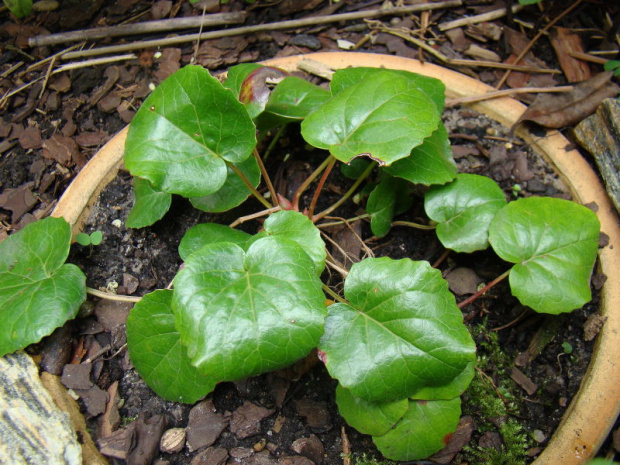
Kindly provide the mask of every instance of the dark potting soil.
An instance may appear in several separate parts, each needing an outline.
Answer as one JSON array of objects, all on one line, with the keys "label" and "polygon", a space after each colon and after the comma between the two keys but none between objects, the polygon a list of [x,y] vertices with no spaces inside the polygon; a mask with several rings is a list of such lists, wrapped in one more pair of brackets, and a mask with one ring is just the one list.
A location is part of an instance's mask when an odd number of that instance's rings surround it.
[{"label": "dark potting soil", "polygon": [[[584,341],[584,325],[588,316],[597,310],[597,297],[583,308],[565,316],[548,317],[528,312],[512,297],[505,281],[463,311],[478,346],[480,371],[475,375],[480,384],[486,384],[491,396],[505,404],[510,417],[519,421],[528,451],[521,463],[529,462],[545,445],[577,390],[588,363],[593,343]],[[211,447],[228,450],[228,463],[320,463],[332,465],[342,464],[343,442],[349,442],[354,457],[364,453],[380,458],[369,436],[359,434],[339,417],[334,398],[336,384],[313,354],[304,363],[291,369],[234,383],[220,383],[204,405],[218,413],[225,426]],[[102,231],[105,239],[97,248],[74,246],[70,260],[86,272],[88,286],[138,296],[169,285],[182,263],[176,249],[185,231],[195,224],[212,221],[229,224],[238,217],[257,210],[254,200],[222,216],[196,211],[186,201],[177,198],[165,218],[149,228],[129,229],[124,224],[132,204],[131,179],[123,170],[104,191],[87,222],[85,232]],[[569,198],[565,188],[549,167],[517,140],[507,146],[506,129],[469,109],[447,110],[444,120],[453,144],[455,157],[461,171],[486,175],[496,180],[510,199],[516,196],[545,195]],[[113,382],[119,381],[121,428],[140,416],[166,415],[166,429],[187,427],[192,406],[162,400],[149,389],[132,367],[121,334],[107,331],[94,314],[80,321],[76,337],[83,337],[85,349],[95,341],[98,348],[109,346],[109,351],[94,361],[93,379],[100,389],[107,390]],[[362,224],[361,235],[375,255],[435,262],[444,251],[432,232],[396,227],[383,239],[373,239],[367,222]],[[501,434],[508,418],[489,418],[488,399],[468,391],[462,396],[464,417],[471,420],[466,449],[481,447],[508,449],[507,439]],[[509,267],[487,250],[469,255],[453,254],[439,265],[453,287],[462,283],[448,272],[459,268],[487,283]],[[325,154],[304,152],[304,143],[291,136],[283,140],[296,169],[306,169]],[[199,462],[195,457],[202,451],[184,447],[177,453],[157,452],[162,464],[217,463]],[[329,204],[329,199],[352,183],[335,170],[329,178],[319,210]],[[409,211],[397,219],[416,221],[425,218],[420,196]],[[452,463],[483,463],[460,445]],[[523,361],[533,340],[544,340],[541,353],[528,362]],[[86,413],[94,438],[98,439],[102,416]],[[351,204],[333,215],[347,218],[359,214],[357,205]],[[239,227],[254,234],[261,224],[250,220]],[[300,451],[315,462],[305,462],[294,450]],[[264,408],[258,412],[247,413],[255,406]]]}]

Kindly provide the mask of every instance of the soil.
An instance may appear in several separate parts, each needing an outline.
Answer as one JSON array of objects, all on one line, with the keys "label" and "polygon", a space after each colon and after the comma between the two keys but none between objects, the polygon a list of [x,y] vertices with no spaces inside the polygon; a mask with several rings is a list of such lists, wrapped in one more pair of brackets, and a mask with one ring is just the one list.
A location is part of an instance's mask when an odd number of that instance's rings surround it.
[{"label": "soil", "polygon": [[[361,44],[359,50],[418,58],[421,49],[394,35],[367,29],[369,24],[359,21],[202,41],[198,54],[193,44],[138,51],[136,58],[111,64],[85,67],[52,75],[43,88],[47,65],[24,72],[25,67],[64,49],[66,45],[28,47],[26,39],[47,30],[55,33],[122,22],[146,12],[147,19],[188,16],[202,13],[186,2],[130,0],[121,2],[96,1],[86,10],[73,2],[64,2],[57,11],[38,13],[21,22],[1,12],[2,55],[0,86],[3,95],[27,82],[34,84],[0,101],[0,149],[0,238],[49,213],[71,180],[99,148],[131,119],[150,87],[193,59],[216,73],[233,64],[314,51],[338,50],[338,39]],[[584,341],[584,325],[597,309],[597,298],[568,317],[550,319],[526,312],[501,283],[488,295],[464,309],[464,317],[475,335],[480,358],[486,361],[476,379],[507,407],[510,419],[518,419],[530,438],[525,442],[528,456],[513,463],[527,463],[545,444],[577,389],[590,356],[593,341]],[[304,464],[303,456],[328,465],[342,463],[343,441],[349,439],[354,456],[365,452],[380,458],[369,438],[344,425],[333,400],[334,383],[319,362],[309,367],[218,386],[205,407],[221,415],[226,426],[253,404],[268,410],[246,415],[260,427],[257,434],[244,438],[225,428],[210,447],[228,451],[230,463],[285,463]],[[102,230],[105,240],[95,248],[74,246],[70,260],[86,270],[89,286],[137,296],[168,285],[181,264],[175,249],[186,228],[205,221],[231,222],[242,210],[218,218],[198,212],[177,198],[167,217],[152,227],[133,231],[123,226],[132,201],[129,175],[123,171],[104,193],[87,226],[87,232]],[[69,324],[75,361],[93,358],[87,377],[94,387],[82,391],[83,408],[94,436],[115,421],[101,411],[110,405],[98,390],[109,390],[118,380],[120,432],[129,427],[151,432],[149,420],[162,413],[166,418],[165,429],[188,426],[192,406],[165,402],[153,394],[131,367],[118,314],[126,316],[128,305],[110,307],[101,302],[95,304],[94,314]],[[506,130],[463,107],[446,112],[445,120],[460,170],[492,176],[511,197],[519,184],[519,195],[568,196],[551,170],[516,140],[511,148],[489,137],[506,137]],[[524,37],[533,35],[528,28],[504,18],[454,35],[440,32],[436,24],[503,6],[489,0],[431,13],[426,38],[447,56],[464,57],[463,52],[472,42],[498,54],[505,62],[515,51],[505,32],[500,39],[492,38],[492,28],[520,30]],[[258,0],[254,5],[234,0],[216,8],[221,11],[247,11],[246,25],[380,7],[378,2],[282,1],[276,6]],[[464,417],[473,420],[460,426],[472,436],[457,447],[452,463],[483,463],[463,445],[500,449],[507,445],[500,435],[507,416],[500,419],[486,416],[479,397],[465,394]],[[395,227],[386,239],[367,242],[377,255],[437,261],[443,251],[430,233]],[[579,29],[586,50],[602,48],[599,27],[605,14],[617,20],[618,6],[591,7],[587,2],[557,24]],[[469,256],[453,255],[440,266],[450,281],[449,270],[466,269],[487,281],[504,272],[507,266],[485,252]],[[159,464],[220,463],[214,458],[196,458],[204,453],[205,447],[190,453],[187,447],[177,454],[156,453]],[[532,59],[538,65],[561,68],[547,36],[536,44]],[[381,18],[384,26],[412,30],[422,28],[423,16]],[[483,68],[461,67],[457,69],[495,86],[502,73]],[[541,353],[527,364],[520,356],[538,336],[547,342]],[[529,85],[549,85],[549,74],[513,73],[513,78],[529,80]],[[539,29],[542,16],[533,6],[516,16]],[[560,2],[543,2],[544,12],[554,17],[567,6]],[[336,194],[348,181],[335,172],[327,184]],[[415,207],[400,219],[418,219],[424,215]],[[601,453],[613,458],[615,450],[610,440]],[[135,37],[107,38],[106,43],[130,42]],[[252,233],[261,225],[249,222],[241,227]],[[367,223],[362,224],[362,237],[372,238]],[[424,52],[425,61],[438,62],[434,55]],[[555,83],[565,83],[567,75],[555,76]],[[516,362],[524,377],[510,371]],[[592,73],[600,71],[600,65],[589,63]],[[339,214],[354,217],[354,207]],[[64,367],[57,361],[54,369],[59,375]],[[539,388],[531,395],[527,391],[533,384]],[[498,356],[496,340],[504,355]]]}]

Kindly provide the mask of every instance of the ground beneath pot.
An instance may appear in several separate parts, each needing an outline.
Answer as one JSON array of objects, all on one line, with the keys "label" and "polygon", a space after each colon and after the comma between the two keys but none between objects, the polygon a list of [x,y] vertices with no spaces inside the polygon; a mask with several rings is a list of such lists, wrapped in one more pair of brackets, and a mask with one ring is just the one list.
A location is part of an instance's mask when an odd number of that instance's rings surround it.
[{"label": "ground beneath pot", "polygon": [[[449,58],[470,58],[511,62],[535,32],[566,9],[564,2],[544,1],[509,17],[443,30],[438,24],[503,7],[503,2],[491,0],[467,1],[466,5],[411,15],[388,15],[371,22],[360,20],[233,36],[134,52],[136,57],[101,65],[89,65],[47,76],[49,62],[38,63],[71,45],[29,46],[26,39],[39,34],[154,19],[193,16],[201,13],[246,11],[245,25],[380,8],[381,2],[287,0],[280,2],[204,2],[193,6],[188,2],[129,0],[119,2],[96,0],[87,9],[75,1],[65,1],[55,10],[39,12],[21,22],[1,11],[0,108],[0,238],[49,213],[69,182],[100,147],[129,121],[153,85],[193,59],[215,73],[237,63],[315,51],[341,50],[357,43],[359,51],[394,54],[444,64],[438,55],[402,37],[409,34]],[[567,318],[546,319],[525,313],[501,286],[464,313],[479,346],[482,372],[477,374],[461,429],[469,448],[486,447],[487,452],[508,447],[509,418],[520,419],[529,439],[510,446],[534,455],[544,444],[576,389],[593,342],[584,340],[584,324],[589,339],[598,321],[587,317],[596,311],[597,300]],[[225,449],[233,463],[269,463],[277,455],[282,463],[304,463],[303,458],[327,464],[343,463],[340,456],[348,440],[353,454],[376,453],[369,439],[344,426],[333,403],[333,386],[320,363],[293,372],[268,375],[246,382],[219,386],[208,404],[195,407],[214,424],[225,426],[221,432],[211,431],[214,442],[207,458],[195,459],[207,446],[202,444],[175,454],[158,453],[159,460],[171,463],[220,463]],[[122,404],[118,413],[121,427],[138,428],[141,439],[162,428],[155,415],[165,415],[165,429],[188,426],[191,407],[163,402],[152,394],[131,368],[124,345],[123,323],[128,307],[94,301],[94,312],[58,333],[73,342],[71,377],[96,436],[107,435],[115,422],[113,405]],[[75,247],[71,259],[88,271],[89,285],[135,296],[167,286],[180,265],[175,249],[186,227],[213,219],[205,214],[197,215],[182,202],[175,204],[176,222],[166,220],[144,230],[127,230],[123,225],[131,202],[127,175],[123,173],[105,196],[88,228],[104,231],[104,244],[92,250]],[[493,123],[481,122],[464,107],[445,115],[456,157],[463,170],[494,176],[507,194],[564,195],[560,183],[517,144],[507,150],[503,142],[488,138],[504,135]],[[541,38],[527,57],[527,64],[562,70],[561,74],[512,72],[507,87],[542,86],[573,82],[576,68],[583,79],[602,70],[595,62],[557,62],[571,39],[555,40],[555,34],[577,31],[584,51],[610,49],[609,32],[618,21],[618,6],[585,1],[557,24],[566,29]],[[388,239],[368,242],[376,254],[435,261],[442,249],[425,234],[396,228]],[[469,258],[454,256],[442,266],[453,285],[467,291],[473,273],[486,282],[506,269],[481,253]],[[478,66],[460,66],[456,69],[496,86],[504,71]],[[464,451],[462,441],[453,462],[483,463],[476,450]],[[158,35],[106,38],[103,42],[87,42],[87,46],[125,43]],[[531,340],[549,341],[540,355],[525,364]],[[48,371],[62,373],[65,361],[52,355]],[[524,458],[494,457],[489,463],[525,463]],[[602,452],[612,458],[616,451],[609,440]],[[405,219],[418,218],[422,213],[413,209]],[[367,239],[370,235],[366,224],[359,226]],[[244,438],[253,424],[259,432]],[[525,103],[532,103],[533,95],[523,96]],[[510,416],[495,405],[498,399]],[[251,231],[257,224],[243,225]]]}]

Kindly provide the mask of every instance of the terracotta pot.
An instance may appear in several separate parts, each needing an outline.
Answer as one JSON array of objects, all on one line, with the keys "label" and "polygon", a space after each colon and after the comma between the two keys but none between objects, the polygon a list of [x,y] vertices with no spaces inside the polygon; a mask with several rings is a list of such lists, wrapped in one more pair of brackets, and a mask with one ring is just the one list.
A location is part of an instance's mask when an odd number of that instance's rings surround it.
[{"label": "terracotta pot", "polygon": [[[602,231],[609,236],[609,245],[599,251],[600,269],[609,277],[601,292],[601,312],[607,320],[598,336],[589,368],[582,381],[580,389],[567,410],[558,428],[546,448],[534,463],[538,465],[567,465],[583,463],[594,455],[609,432],[620,410],[620,373],[615,362],[620,359],[620,279],[612,279],[613,274],[620,269],[620,229],[616,213],[595,173],[577,151],[569,149],[570,144],[558,131],[551,131],[543,137],[537,137],[522,128],[516,132],[554,168],[569,188],[574,200],[583,204],[596,204]],[[320,53],[269,60],[264,63],[293,71],[300,60],[309,58],[336,69],[353,66],[368,66],[407,70],[440,79],[445,83],[447,98],[486,94],[495,89],[459,73],[430,64],[422,64],[417,61],[393,56],[345,52]],[[75,235],[79,231],[99,193],[115,176],[121,166],[127,127],[103,147],[79,174],[61,198],[52,215],[63,217],[73,225]],[[526,107],[514,99],[500,98],[470,105],[472,108],[509,127],[516,122]]]}]

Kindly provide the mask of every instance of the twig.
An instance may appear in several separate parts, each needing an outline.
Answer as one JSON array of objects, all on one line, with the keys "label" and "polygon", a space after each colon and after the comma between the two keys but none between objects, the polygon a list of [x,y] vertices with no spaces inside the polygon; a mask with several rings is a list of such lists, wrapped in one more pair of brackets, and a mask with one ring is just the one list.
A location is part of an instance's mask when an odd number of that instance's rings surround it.
[{"label": "twig", "polygon": [[127,302],[134,302],[132,303],[139,302],[143,297],[130,296],[113,294],[106,292],[101,291],[91,288],[87,287],[86,290],[88,294],[101,298],[114,301]]},{"label": "twig", "polygon": [[[506,16],[507,11],[506,7],[473,16],[467,17],[439,24],[438,27],[440,31],[444,31],[463,26],[480,23],[481,22],[491,21]],[[511,10],[514,14],[520,11],[525,7],[522,5],[514,5]]]},{"label": "twig", "polygon": [[462,5],[462,0],[450,0],[442,2],[417,4],[409,6],[385,9],[381,9],[321,16],[256,25],[209,32],[201,34],[191,34],[155,40],[139,41],[127,44],[109,46],[74,52],[64,56],[67,60],[79,57],[101,55],[111,53],[118,53],[131,50],[160,47],[196,41],[199,37],[203,40],[256,33],[260,32],[287,29],[294,29],[302,27],[368,18],[374,18],[390,15],[401,15],[428,10],[443,9]]},{"label": "twig", "polygon": [[60,66],[51,73],[55,74],[69,70],[93,66],[110,63],[118,61],[129,60],[137,58],[135,54],[131,53],[129,54],[119,55],[115,56],[89,59],[77,62],[67,63]]},{"label": "twig", "polygon": [[69,52],[81,47],[83,44],[74,44],[74,45],[41,60],[28,66],[26,69],[18,74],[18,77],[21,78],[26,74],[43,66],[47,63],[51,61],[56,59],[62,55]]},{"label": "twig", "polygon": [[480,95],[456,98],[447,100],[445,106],[446,108],[465,103],[470,103],[508,96],[515,94],[526,93],[541,93],[564,92],[568,92],[573,90],[573,86],[560,86],[556,87],[533,87],[529,88],[527,87],[501,90],[499,91],[495,91]]},{"label": "twig", "polygon": [[162,20],[148,21],[139,23],[95,28],[48,35],[41,35],[30,38],[28,42],[31,47],[79,41],[101,39],[105,38],[141,34],[196,28],[243,23],[247,16],[245,12],[233,12],[231,13],[220,13],[202,16],[203,15],[183,18],[177,18]]},{"label": "twig", "polygon": [[245,216],[239,218],[229,225],[229,227],[233,228],[244,222],[264,216],[266,216],[281,210],[281,206],[276,206],[256,213]]},{"label": "twig", "polygon": [[427,44],[423,41],[395,29],[386,27],[378,27],[377,30],[388,33],[408,41],[423,49],[441,61],[447,64],[457,66],[486,67],[512,70],[524,72],[538,73],[561,74],[561,71],[554,69],[548,69],[525,65],[519,65],[486,61],[480,60],[458,59],[449,58],[445,55]]},{"label": "twig", "polygon": [[[540,31],[536,35],[526,46],[521,52],[513,63],[518,64],[529,52],[538,39],[550,29],[554,25],[561,19],[577,7],[584,0],[578,0],[565,10],[550,22]],[[504,74],[495,88],[499,89],[502,87],[511,73],[512,69],[508,69]]]},{"label": "twig", "polygon": [[570,50],[566,53],[573,58],[594,63],[600,64],[604,64],[609,60],[601,57],[586,53],[575,51]]},{"label": "twig", "polygon": [[341,439],[343,459],[343,465],[351,465],[351,451],[350,442],[346,433],[345,427],[343,425],[341,428]]},{"label": "twig", "polygon": [[511,270],[508,270],[496,278],[488,284],[471,296],[458,304],[458,308],[461,309],[474,301],[494,286],[509,276]]},{"label": "twig", "polygon": [[343,278],[346,278],[348,274],[348,271],[345,269],[328,260],[327,259],[326,264],[327,266],[333,269],[342,275]]}]

